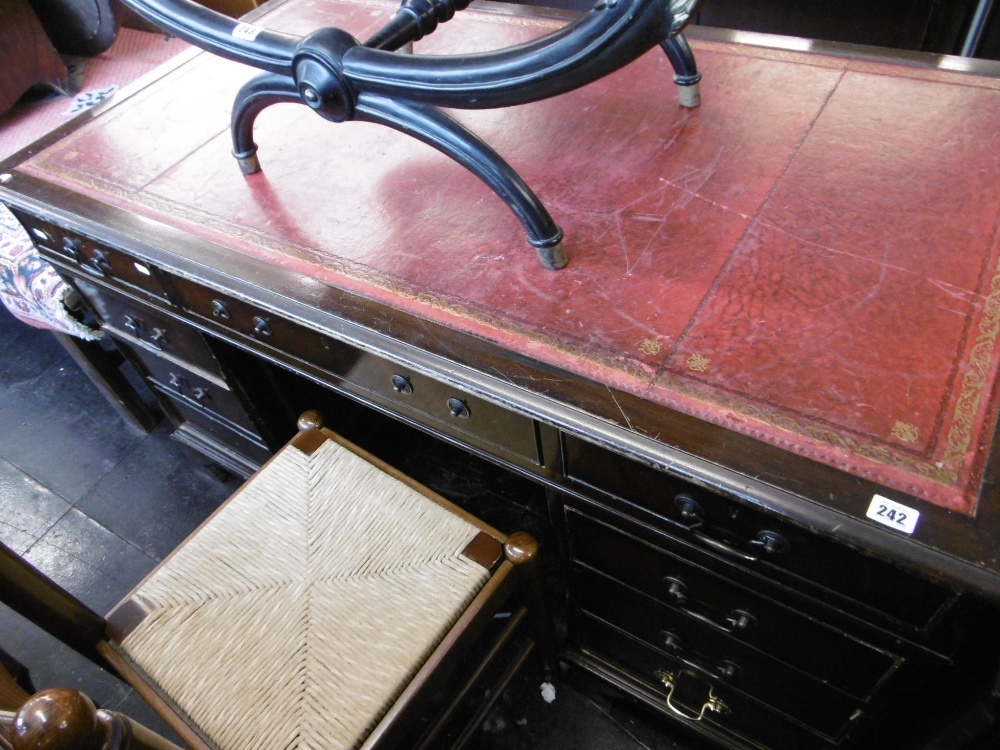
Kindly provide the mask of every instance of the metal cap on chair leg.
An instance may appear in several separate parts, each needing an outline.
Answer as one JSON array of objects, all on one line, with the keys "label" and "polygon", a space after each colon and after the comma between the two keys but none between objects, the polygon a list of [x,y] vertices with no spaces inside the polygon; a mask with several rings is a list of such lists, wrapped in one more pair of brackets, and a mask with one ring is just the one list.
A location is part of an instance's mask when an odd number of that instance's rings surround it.
[{"label": "metal cap on chair leg", "polygon": [[697,82],[693,84],[683,85],[678,84],[678,103],[682,106],[688,108],[695,108],[701,106],[700,86]]}]

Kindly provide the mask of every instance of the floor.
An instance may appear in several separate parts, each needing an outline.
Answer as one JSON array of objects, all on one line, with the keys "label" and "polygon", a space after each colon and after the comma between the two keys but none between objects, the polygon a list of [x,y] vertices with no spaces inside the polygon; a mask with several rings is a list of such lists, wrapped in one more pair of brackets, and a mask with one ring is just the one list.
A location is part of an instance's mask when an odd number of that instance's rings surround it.
[{"label": "floor", "polygon": [[[105,613],[171,549],[239,485],[235,479],[221,479],[170,438],[166,424],[147,434],[126,425],[48,332],[26,326],[0,307],[0,539],[95,610]],[[566,749],[637,750],[684,750],[637,707],[608,693],[579,693],[571,684],[560,683],[555,703],[542,702],[536,685],[523,680],[513,685],[489,718],[474,746],[488,750]],[[1,647],[29,668],[36,689],[64,685],[83,690],[104,707],[119,710],[171,737],[170,731],[131,689],[4,607],[0,606]]]}]

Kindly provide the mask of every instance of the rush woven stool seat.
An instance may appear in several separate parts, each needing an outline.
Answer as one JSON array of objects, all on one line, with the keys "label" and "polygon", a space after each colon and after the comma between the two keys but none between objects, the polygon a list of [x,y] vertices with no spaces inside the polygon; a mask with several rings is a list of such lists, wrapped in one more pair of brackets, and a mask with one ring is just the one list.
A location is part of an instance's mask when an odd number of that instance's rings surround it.
[{"label": "rush woven stool seat", "polygon": [[[501,686],[527,658],[538,638],[528,637],[528,612],[518,603],[517,578],[532,580],[536,547],[528,534],[502,535],[399,472],[319,426],[318,417],[310,412],[299,422],[303,429],[131,592],[107,618],[106,636],[96,650],[146,698],[191,747],[227,750],[290,750],[297,748],[441,747],[462,745],[485,709],[475,695],[500,691],[481,687],[487,676]],[[535,579],[528,595],[539,596]]]}]

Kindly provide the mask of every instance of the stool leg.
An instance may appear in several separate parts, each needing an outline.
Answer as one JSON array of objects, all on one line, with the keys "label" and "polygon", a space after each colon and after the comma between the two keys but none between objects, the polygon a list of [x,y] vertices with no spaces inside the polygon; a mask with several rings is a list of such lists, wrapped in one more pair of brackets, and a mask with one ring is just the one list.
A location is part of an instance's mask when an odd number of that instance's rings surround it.
[{"label": "stool leg", "polygon": [[301,103],[301,99],[294,80],[289,77],[265,72],[255,77],[242,86],[238,93],[233,107],[231,121],[231,132],[233,143],[233,155],[237,160],[242,172],[247,175],[259,172],[261,168],[257,154],[257,146],[253,140],[253,127],[257,116],[267,107],[280,102]]},{"label": "stool leg", "polygon": [[546,603],[541,568],[538,562],[538,544],[532,536],[525,532],[515,532],[508,537],[504,547],[505,556],[514,565],[517,572],[518,588],[528,611],[529,623],[541,659],[545,682],[552,682],[558,673],[557,654],[557,642],[553,622]]},{"label": "stool leg", "polygon": [[693,52],[683,33],[678,32],[664,40],[661,45],[675,71],[674,80],[678,87],[679,95],[679,103],[683,106],[691,108],[700,106],[701,101],[699,83],[702,77],[698,70]]},{"label": "stool leg", "polygon": [[529,242],[536,250],[540,261],[547,270],[559,270],[569,262],[562,246],[563,231],[556,224],[543,204],[521,177],[502,157],[482,140],[451,117],[435,107],[418,102],[401,101],[378,95],[362,92],[358,100],[355,119],[384,125],[411,136],[433,147],[454,160],[482,180],[508,207],[526,230]]}]

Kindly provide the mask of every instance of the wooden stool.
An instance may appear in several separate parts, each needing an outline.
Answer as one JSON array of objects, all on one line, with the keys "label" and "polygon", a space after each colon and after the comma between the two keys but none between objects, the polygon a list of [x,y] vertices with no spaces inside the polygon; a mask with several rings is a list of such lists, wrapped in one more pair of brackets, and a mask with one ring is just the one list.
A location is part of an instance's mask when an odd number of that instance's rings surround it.
[{"label": "wooden stool", "polygon": [[[107,617],[107,638],[96,648],[192,747],[237,750],[289,748],[430,747],[462,744],[489,707],[463,708],[473,690],[492,674],[502,685],[526,659],[537,638],[527,638],[527,613],[514,596],[516,579],[529,578],[528,595],[537,596],[536,545],[528,534],[505,537],[399,472],[321,427],[314,412],[300,419],[302,431],[172,553]],[[547,651],[552,641],[538,600],[533,624]]]}]

